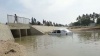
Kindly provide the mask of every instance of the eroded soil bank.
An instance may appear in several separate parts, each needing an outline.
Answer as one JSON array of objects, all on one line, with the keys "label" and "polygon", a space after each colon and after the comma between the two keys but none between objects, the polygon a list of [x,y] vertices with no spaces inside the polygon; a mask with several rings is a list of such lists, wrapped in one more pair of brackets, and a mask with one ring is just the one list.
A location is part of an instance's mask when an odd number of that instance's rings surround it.
[{"label": "eroded soil bank", "polygon": [[0,56],[27,56],[26,53],[25,47],[21,45],[20,45],[17,43],[10,41],[0,41]]},{"label": "eroded soil bank", "polygon": [[27,56],[26,53],[27,53],[25,47],[21,45],[19,45],[19,44],[14,42],[14,39],[10,30],[9,26],[1,24],[0,25],[0,56]]}]

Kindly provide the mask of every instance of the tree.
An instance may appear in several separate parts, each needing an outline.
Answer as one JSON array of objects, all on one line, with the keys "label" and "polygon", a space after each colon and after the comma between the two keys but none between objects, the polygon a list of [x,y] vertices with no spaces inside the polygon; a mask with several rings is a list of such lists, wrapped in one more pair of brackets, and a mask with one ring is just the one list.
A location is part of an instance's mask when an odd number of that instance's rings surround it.
[{"label": "tree", "polygon": [[94,22],[95,24],[96,14],[94,11],[92,16],[93,20],[93,24]]},{"label": "tree", "polygon": [[53,22],[53,26],[55,26],[55,22]]},{"label": "tree", "polygon": [[37,25],[41,25],[42,24],[38,21],[37,20]]},{"label": "tree", "polygon": [[43,24],[45,24],[45,20],[43,18]]},{"label": "tree", "polygon": [[34,20],[32,16],[31,20],[31,24],[34,25]]},{"label": "tree", "polygon": [[76,25],[74,26],[78,25],[77,26],[81,25],[82,26],[87,26],[92,22],[94,21],[90,20],[92,18],[89,16],[92,16],[92,14],[88,15],[89,14],[84,14],[81,16],[79,15],[76,20],[78,21],[72,24]]},{"label": "tree", "polygon": [[97,23],[95,24],[100,24],[100,18],[97,18]]},{"label": "tree", "polygon": [[80,23],[79,22],[75,22],[71,24],[74,26],[80,26]]},{"label": "tree", "polygon": [[34,24],[36,24],[36,19],[34,17]]}]

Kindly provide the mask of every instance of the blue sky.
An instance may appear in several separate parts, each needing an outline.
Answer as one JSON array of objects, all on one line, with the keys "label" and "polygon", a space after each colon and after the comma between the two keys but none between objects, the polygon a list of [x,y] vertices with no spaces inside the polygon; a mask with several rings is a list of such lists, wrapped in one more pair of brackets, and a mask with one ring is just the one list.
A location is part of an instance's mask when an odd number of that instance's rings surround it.
[{"label": "blue sky", "polygon": [[19,16],[20,16],[24,17],[29,18],[33,17],[37,19],[37,20],[42,22],[43,19],[50,21],[51,21],[64,24],[68,24],[72,22],[75,22],[78,15],[87,14],[85,13],[89,14],[94,12],[99,13],[100,13],[100,8],[99,4],[100,6],[100,1],[98,0],[0,0],[0,22],[4,23],[7,22],[7,14],[9,14],[14,15],[15,13]]}]

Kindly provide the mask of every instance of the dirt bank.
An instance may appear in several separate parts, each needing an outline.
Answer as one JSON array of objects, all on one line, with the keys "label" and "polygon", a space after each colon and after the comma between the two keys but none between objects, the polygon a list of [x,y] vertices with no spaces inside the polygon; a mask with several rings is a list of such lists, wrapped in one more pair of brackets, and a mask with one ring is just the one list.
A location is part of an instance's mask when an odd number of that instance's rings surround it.
[{"label": "dirt bank", "polygon": [[28,56],[26,54],[25,47],[16,43],[15,43],[11,41],[0,41],[0,56]]},{"label": "dirt bank", "polygon": [[2,24],[0,24],[0,40],[8,41],[6,40],[14,41],[14,39],[10,30],[9,26]]},{"label": "dirt bank", "polygon": [[0,25],[0,56],[27,56],[26,53],[27,53],[24,46],[20,45],[19,44],[14,42],[14,39],[10,30],[9,26],[1,24]]},{"label": "dirt bank", "polygon": [[100,30],[100,27],[89,27],[85,28],[68,28],[69,30],[74,31],[91,31],[96,30]]}]

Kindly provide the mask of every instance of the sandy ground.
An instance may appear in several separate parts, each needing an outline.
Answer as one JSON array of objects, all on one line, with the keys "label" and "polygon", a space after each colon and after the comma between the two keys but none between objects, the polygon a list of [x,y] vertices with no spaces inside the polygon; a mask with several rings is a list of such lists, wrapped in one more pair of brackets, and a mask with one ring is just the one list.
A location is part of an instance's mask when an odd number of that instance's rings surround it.
[{"label": "sandy ground", "polygon": [[69,30],[74,31],[79,31],[88,30],[90,28],[76,28],[78,29],[74,28],[73,29],[69,29]]},{"label": "sandy ground", "polygon": [[25,47],[21,45],[20,45],[17,43],[15,43],[11,41],[0,41],[0,56],[27,56],[26,53]]},{"label": "sandy ground", "polygon": [[91,31],[96,30],[100,30],[99,26],[98,28],[92,28],[88,27],[90,28],[68,28],[69,30],[74,31]]},{"label": "sandy ground", "polygon": [[0,56],[27,56],[26,53],[27,53],[25,47],[21,45],[19,45],[19,44],[14,42],[14,39],[9,28],[9,26],[1,24],[0,25]]}]

